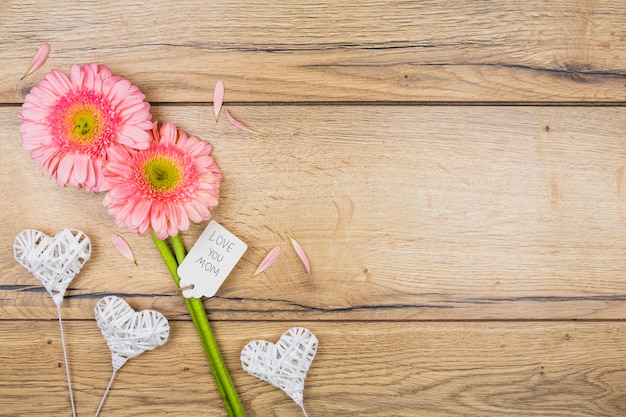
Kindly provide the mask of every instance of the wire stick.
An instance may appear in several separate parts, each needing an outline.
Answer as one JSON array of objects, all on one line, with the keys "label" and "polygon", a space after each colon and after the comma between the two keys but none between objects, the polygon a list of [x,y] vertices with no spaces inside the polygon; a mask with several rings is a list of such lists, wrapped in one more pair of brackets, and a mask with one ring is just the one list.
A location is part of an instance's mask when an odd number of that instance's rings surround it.
[{"label": "wire stick", "polygon": [[73,395],[70,375],[68,362],[67,357],[67,353],[64,336],[62,321],[60,304],[57,305],[59,324],[61,337],[66,372],[69,391],[72,413],[73,417],[76,417],[76,413],[74,400]]},{"label": "wire stick", "polygon": [[98,417],[105,400],[107,396],[113,381],[117,371],[118,370],[114,369],[110,380],[104,394],[96,412],[94,417]]}]

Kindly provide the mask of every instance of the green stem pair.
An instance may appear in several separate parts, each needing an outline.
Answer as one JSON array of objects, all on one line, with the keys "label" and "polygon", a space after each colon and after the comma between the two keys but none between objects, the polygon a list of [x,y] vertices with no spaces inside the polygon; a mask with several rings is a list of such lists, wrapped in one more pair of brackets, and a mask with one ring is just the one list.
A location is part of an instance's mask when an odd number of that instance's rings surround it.
[{"label": "green stem pair", "polygon": [[[242,406],[235,388],[224,362],[213,334],[203,305],[201,299],[197,298],[185,298],[185,303],[198,333],[207,358],[209,362],[218,389],[229,417],[245,417],[245,413]],[[185,249],[179,235],[170,238],[174,254],[165,241],[158,238],[152,232],[152,237],[177,287],[180,288],[180,278],[177,272],[178,267],[186,256]]]}]

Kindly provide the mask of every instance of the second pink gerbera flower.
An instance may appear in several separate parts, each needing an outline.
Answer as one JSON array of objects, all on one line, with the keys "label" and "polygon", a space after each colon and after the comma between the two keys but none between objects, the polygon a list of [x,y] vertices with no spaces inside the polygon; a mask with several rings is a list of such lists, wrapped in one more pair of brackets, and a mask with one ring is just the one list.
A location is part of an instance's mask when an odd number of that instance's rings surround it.
[{"label": "second pink gerbera flower", "polygon": [[211,218],[211,211],[218,203],[221,175],[219,168],[211,156],[212,146],[205,142],[178,129],[171,123],[164,123],[160,129],[155,122],[153,128],[150,132],[152,139],[150,147],[145,150],[136,150],[121,146],[114,146],[109,154],[109,160],[104,169],[104,189],[108,190],[103,202],[119,227],[127,227],[132,231],[142,236],[153,231],[160,240],[188,229],[191,221],[197,223]]},{"label": "second pink gerbera flower", "polygon": [[89,193],[101,191],[102,166],[112,145],[121,144],[138,149],[147,149],[150,138],[146,131],[152,127],[149,103],[144,101],[145,97],[138,88],[122,77],[113,76],[109,68],[102,64],[72,65],[69,78],[62,72],[55,69],[49,72],[30,92],[25,98],[21,114],[22,123],[20,129],[23,149],[30,151],[33,159],[39,161],[40,169],[51,177],[55,176],[58,185],[63,186],[69,184],[84,188]]}]

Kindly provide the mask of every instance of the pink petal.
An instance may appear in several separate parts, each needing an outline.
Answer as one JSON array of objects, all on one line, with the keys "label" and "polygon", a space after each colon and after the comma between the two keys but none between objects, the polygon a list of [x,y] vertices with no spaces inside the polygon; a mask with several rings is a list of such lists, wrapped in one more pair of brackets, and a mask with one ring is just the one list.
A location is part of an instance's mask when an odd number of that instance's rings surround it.
[{"label": "pink petal", "polygon": [[166,122],[161,126],[160,133],[160,143],[168,143],[175,144],[177,140],[177,130],[174,124],[170,122]]},{"label": "pink petal", "polygon": [[70,68],[70,80],[74,88],[79,92],[84,90],[84,81],[86,74],[87,65],[85,65],[85,69],[83,70],[82,66],[77,64],[73,64]]},{"label": "pink petal", "polygon": [[269,268],[277,259],[279,255],[281,250],[280,246],[276,246],[269,252],[263,260],[255,271],[251,276],[251,278],[263,272]]},{"label": "pink petal", "polygon": [[184,205],[180,204],[176,206],[176,208],[180,214],[179,219],[180,217],[180,221],[177,226],[180,231],[186,231],[190,227],[190,223],[189,218],[186,212]]},{"label": "pink petal", "polygon": [[247,127],[233,118],[228,110],[229,109],[225,109],[225,114],[227,118],[228,121],[234,126],[244,131],[254,134],[258,136],[262,136],[262,134]]},{"label": "pink petal", "polygon": [[43,88],[49,89],[52,94],[59,96],[65,95],[68,91],[72,89],[72,85],[71,82],[65,74],[61,71],[57,69],[53,69],[46,74],[44,79],[39,85]]},{"label": "pink petal", "polygon": [[33,58],[30,66],[23,76],[22,75],[22,80],[34,72],[38,69],[45,63],[48,58],[50,51],[50,45],[47,43],[43,43],[38,50]]},{"label": "pink petal", "polygon": [[299,256],[303,263],[308,274],[311,270],[310,266],[310,262],[306,253],[304,249],[293,237],[288,234],[287,234],[298,256]]},{"label": "pink petal", "polygon": [[58,186],[66,186],[69,181],[72,174],[74,162],[74,155],[69,153],[61,156],[57,169],[56,174],[56,180]]},{"label": "pink petal", "polygon": [[213,103],[214,107],[215,118],[216,122],[218,122],[220,111],[223,103],[225,91],[224,85],[222,81],[218,80],[215,86],[214,93]]},{"label": "pink petal", "polygon": [[75,158],[74,165],[74,174],[76,182],[80,185],[84,185],[87,178],[88,177],[88,173],[90,162],[89,156],[85,154],[77,154]]},{"label": "pink petal", "polygon": [[152,205],[152,201],[147,199],[143,199],[138,201],[132,211],[130,219],[128,219],[128,223],[133,227],[138,227],[144,224],[149,224],[150,216],[149,218],[150,210]]},{"label": "pink petal", "polygon": [[150,144],[149,134],[144,130],[136,126],[130,125],[123,125],[119,127],[117,136],[115,138],[115,142],[119,144],[128,146],[128,147],[136,149],[143,150],[148,148]]},{"label": "pink petal", "polygon": [[133,253],[130,247],[124,238],[118,234],[114,233],[111,236],[111,241],[115,247],[119,252],[124,257],[137,265],[137,263]]},{"label": "pink petal", "polygon": [[166,217],[163,212],[163,207],[161,203],[155,203],[151,212],[151,223],[156,235],[164,233],[167,227],[167,221]]}]

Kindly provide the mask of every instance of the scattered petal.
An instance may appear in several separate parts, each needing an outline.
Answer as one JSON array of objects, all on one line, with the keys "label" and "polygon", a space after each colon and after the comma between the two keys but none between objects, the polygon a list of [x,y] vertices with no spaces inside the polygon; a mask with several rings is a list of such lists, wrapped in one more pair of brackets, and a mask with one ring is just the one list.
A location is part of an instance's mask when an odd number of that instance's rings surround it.
[{"label": "scattered petal", "polygon": [[50,51],[50,45],[47,43],[43,43],[38,50],[33,58],[30,66],[24,74],[21,79],[22,80],[34,72],[38,69],[45,63],[48,58]]},{"label": "scattered petal", "polygon": [[118,234],[114,233],[111,236],[111,240],[116,249],[126,258],[131,261],[137,265],[137,263],[132,251],[129,245],[123,237]]},{"label": "scattered petal", "polygon": [[216,123],[218,122],[220,111],[223,103],[225,91],[223,82],[220,80],[218,80],[215,86],[214,93],[213,103]]},{"label": "scattered petal", "polygon": [[263,272],[269,268],[277,259],[279,255],[281,250],[280,246],[276,246],[268,253],[256,270],[251,276],[251,278]]},{"label": "scattered petal", "polygon": [[254,134],[258,136],[263,136],[262,134],[247,127],[233,118],[228,109],[225,109],[225,114],[227,118],[228,121],[234,126],[244,131]]},{"label": "scattered petal", "polygon": [[298,256],[299,256],[303,263],[308,274],[311,272],[310,262],[306,253],[304,249],[292,236],[287,233],[286,234],[289,238]]}]

